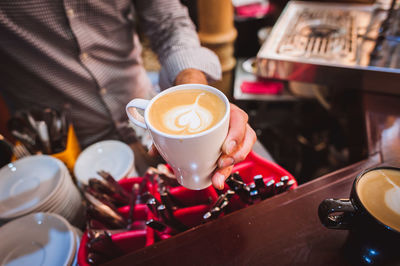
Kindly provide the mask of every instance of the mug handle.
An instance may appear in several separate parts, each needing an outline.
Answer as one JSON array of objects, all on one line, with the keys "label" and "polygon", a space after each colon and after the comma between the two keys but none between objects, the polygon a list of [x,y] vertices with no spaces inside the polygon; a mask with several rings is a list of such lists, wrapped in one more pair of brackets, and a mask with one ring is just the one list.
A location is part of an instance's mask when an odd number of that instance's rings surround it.
[{"label": "mug handle", "polygon": [[150,101],[149,100],[141,99],[132,99],[126,106],[126,112],[130,121],[136,125],[145,129],[147,129],[144,118],[143,117],[136,109],[140,109],[144,111],[148,105]]},{"label": "mug handle", "polygon": [[[324,199],[320,204],[318,208],[318,212],[319,218],[322,224],[326,227],[330,229],[342,229],[340,230],[350,229],[352,217],[354,216],[355,211],[354,207],[349,199]],[[336,212],[342,212],[341,214],[331,215]]]}]

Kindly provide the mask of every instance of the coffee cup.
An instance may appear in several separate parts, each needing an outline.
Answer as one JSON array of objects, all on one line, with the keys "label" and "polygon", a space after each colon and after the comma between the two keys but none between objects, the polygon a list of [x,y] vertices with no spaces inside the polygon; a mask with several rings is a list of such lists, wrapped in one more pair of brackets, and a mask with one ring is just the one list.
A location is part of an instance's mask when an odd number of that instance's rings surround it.
[{"label": "coffee cup", "polygon": [[345,243],[342,248],[344,254],[348,261],[354,265],[400,265],[400,168],[390,167],[374,167],[364,171],[357,176],[353,183],[349,199],[326,199],[321,202],[319,206],[318,213],[321,223],[326,227],[330,229],[335,229],[350,230]]},{"label": "coffee cup", "polygon": [[[184,187],[195,190],[204,189],[211,185],[211,178],[216,166],[217,161],[221,153],[221,147],[228,133],[230,112],[230,106],[227,97],[219,90],[211,86],[199,84],[185,84],[172,87],[163,91],[150,100],[140,99],[134,99],[127,104],[126,111],[131,122],[140,127],[148,129],[155,145],[160,154],[173,170],[178,182]],[[141,109],[144,115],[139,114]]]}]

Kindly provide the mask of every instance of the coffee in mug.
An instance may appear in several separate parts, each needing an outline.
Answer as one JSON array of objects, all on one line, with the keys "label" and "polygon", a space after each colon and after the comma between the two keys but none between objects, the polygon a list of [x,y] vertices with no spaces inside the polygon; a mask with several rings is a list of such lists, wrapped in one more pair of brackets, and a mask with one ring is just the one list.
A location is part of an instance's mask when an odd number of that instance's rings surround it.
[{"label": "coffee in mug", "polygon": [[[204,189],[211,185],[211,179],[218,159],[221,154],[221,147],[228,133],[230,113],[230,105],[226,96],[216,88],[207,85],[197,84],[186,84],[175,86],[161,92],[151,100],[139,99],[132,99],[125,108],[131,122],[140,127],[148,129],[155,145],[160,154],[173,170],[178,182],[186,188],[197,190]],[[141,116],[137,109],[144,111],[144,116]]]},{"label": "coffee in mug", "polygon": [[376,169],[376,170],[365,173],[361,179],[357,183],[356,189],[359,198],[366,210],[380,222],[399,232],[400,232],[400,171],[389,169]]},{"label": "coffee in mug", "polygon": [[330,229],[336,229],[349,230],[349,233],[342,249],[346,258],[354,265],[400,265],[400,252],[399,248],[400,242],[400,168],[390,167],[375,167],[364,171],[357,176],[353,183],[349,199],[326,199],[321,202],[318,209],[318,213],[321,223],[326,227]]},{"label": "coffee in mug", "polygon": [[207,91],[196,89],[191,89],[187,90],[178,90],[162,96],[153,103],[149,111],[149,121],[155,128],[164,133],[174,135],[191,135],[203,132],[215,126],[224,116],[226,112],[225,103],[216,95]]}]

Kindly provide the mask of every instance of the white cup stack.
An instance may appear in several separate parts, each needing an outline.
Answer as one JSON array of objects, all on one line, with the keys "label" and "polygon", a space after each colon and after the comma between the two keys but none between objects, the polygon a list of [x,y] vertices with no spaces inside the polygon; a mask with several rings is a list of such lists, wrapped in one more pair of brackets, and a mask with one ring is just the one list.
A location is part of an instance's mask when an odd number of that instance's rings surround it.
[{"label": "white cup stack", "polygon": [[59,215],[52,213],[32,213],[14,220],[0,227],[0,238],[3,239],[0,243],[0,265],[14,266],[17,265],[77,265],[77,256],[82,232],[78,229],[70,224],[67,220]]},{"label": "white cup stack", "polygon": [[72,224],[80,227],[84,221],[84,209],[80,192],[75,185],[69,172],[64,163],[53,157],[46,155],[33,155],[18,160],[5,166],[0,169],[0,224],[5,223],[17,218],[31,213],[42,212],[47,212],[59,214]]}]

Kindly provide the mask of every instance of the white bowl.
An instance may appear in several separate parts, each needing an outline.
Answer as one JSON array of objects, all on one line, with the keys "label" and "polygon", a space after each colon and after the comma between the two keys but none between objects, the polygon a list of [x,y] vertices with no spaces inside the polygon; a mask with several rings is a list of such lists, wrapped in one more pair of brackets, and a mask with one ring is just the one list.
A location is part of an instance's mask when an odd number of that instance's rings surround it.
[{"label": "white bowl", "polygon": [[91,178],[99,178],[97,172],[101,170],[108,172],[118,181],[126,176],[134,167],[134,154],[131,148],[126,144],[120,141],[114,140],[106,140],[95,143],[83,150],[78,157],[74,167],[74,174],[79,184],[88,184],[88,180]]}]

